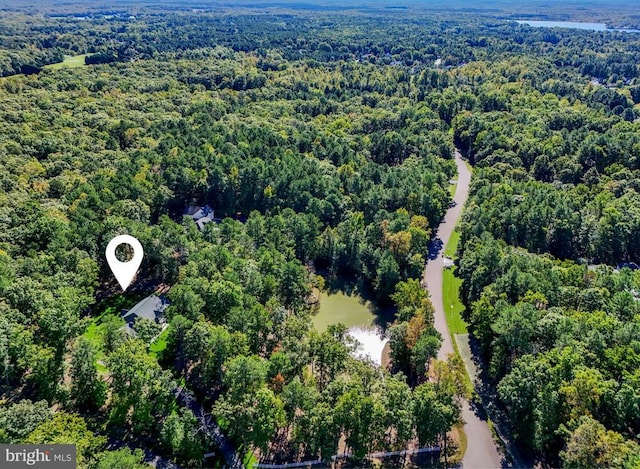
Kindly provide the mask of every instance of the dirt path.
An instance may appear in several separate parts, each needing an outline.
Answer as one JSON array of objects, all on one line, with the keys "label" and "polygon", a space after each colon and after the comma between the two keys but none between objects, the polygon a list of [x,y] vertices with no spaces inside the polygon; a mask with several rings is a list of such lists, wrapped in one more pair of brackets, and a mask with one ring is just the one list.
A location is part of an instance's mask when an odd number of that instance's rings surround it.
[{"label": "dirt path", "polygon": [[[431,300],[435,309],[434,326],[442,334],[443,342],[437,358],[443,361],[449,353],[454,353],[454,349],[446,321],[442,295],[443,287],[443,255],[444,249],[451,235],[462,212],[463,206],[468,196],[471,173],[462,159],[460,153],[455,151],[455,160],[458,172],[458,179],[454,199],[455,205],[449,208],[437,231],[437,236],[430,249],[429,257],[424,274],[423,283],[429,290]],[[491,431],[486,421],[479,418],[469,404],[465,402],[462,411],[462,417],[465,423],[464,428],[467,438],[467,448],[462,464],[465,469],[488,469],[504,467],[505,463],[493,440]]]},{"label": "dirt path", "polygon": [[200,422],[201,428],[213,442],[217,450],[222,456],[226,463],[227,468],[237,469],[243,467],[242,459],[229,439],[224,434],[210,413],[209,415],[196,399],[191,392],[182,388],[177,387],[172,391],[177,400],[182,406],[190,409],[198,420]]}]

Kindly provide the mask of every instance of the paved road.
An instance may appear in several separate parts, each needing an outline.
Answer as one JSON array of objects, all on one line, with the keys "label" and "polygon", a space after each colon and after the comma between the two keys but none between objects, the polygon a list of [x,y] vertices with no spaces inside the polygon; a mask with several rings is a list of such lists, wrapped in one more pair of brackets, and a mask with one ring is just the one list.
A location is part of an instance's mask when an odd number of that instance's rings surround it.
[{"label": "paved road", "polygon": [[462,159],[460,153],[456,151],[455,160],[458,172],[458,180],[453,200],[455,204],[448,209],[443,220],[439,226],[435,240],[431,243],[428,262],[425,269],[423,283],[428,287],[432,302],[436,311],[434,318],[434,326],[443,335],[443,342],[437,358],[444,361],[449,353],[454,353],[454,349],[445,319],[442,294],[443,276],[443,257],[444,249],[462,212],[463,206],[468,196],[471,173]]},{"label": "paved road", "polygon": [[[446,322],[442,295],[443,287],[443,251],[462,212],[463,206],[468,196],[471,173],[462,159],[460,153],[456,150],[455,159],[458,172],[458,180],[455,194],[453,199],[455,205],[449,208],[443,220],[439,226],[435,240],[432,244],[424,274],[423,283],[429,289],[431,300],[435,309],[434,326],[441,334],[443,338],[443,342],[437,358],[444,361],[449,353],[454,353],[454,349]],[[468,445],[462,464],[465,469],[486,469],[499,468],[504,465],[504,461],[495,444],[487,422],[480,419],[470,407],[469,403],[465,402],[462,411],[462,417],[465,423],[464,428],[467,438]]]}]

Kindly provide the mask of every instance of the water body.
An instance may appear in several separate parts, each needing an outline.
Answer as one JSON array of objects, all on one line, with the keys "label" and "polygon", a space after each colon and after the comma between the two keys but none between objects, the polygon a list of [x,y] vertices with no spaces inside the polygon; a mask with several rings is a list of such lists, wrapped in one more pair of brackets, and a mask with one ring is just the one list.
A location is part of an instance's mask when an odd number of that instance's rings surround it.
[{"label": "water body", "polygon": [[382,351],[388,340],[384,335],[383,328],[386,319],[378,313],[376,305],[353,292],[349,293],[339,290],[330,292],[324,291],[320,294],[319,310],[317,314],[313,316],[313,327],[320,332],[325,331],[330,324],[342,323],[347,327],[349,333],[359,344],[353,355],[358,358],[368,358],[380,366],[382,359]]},{"label": "water body", "polygon": [[357,341],[357,347],[353,354],[356,358],[363,359],[369,359],[379,366],[382,364],[382,356],[384,348],[388,340],[380,329],[364,328],[358,327],[356,326],[349,329],[349,335]]},{"label": "water body", "polygon": [[577,22],[561,21],[543,21],[521,20],[517,20],[517,24],[525,24],[533,27],[562,28],[588,30],[601,32],[614,31],[636,33],[640,33],[640,30],[636,29],[624,29],[608,28],[606,24],[602,23]]}]

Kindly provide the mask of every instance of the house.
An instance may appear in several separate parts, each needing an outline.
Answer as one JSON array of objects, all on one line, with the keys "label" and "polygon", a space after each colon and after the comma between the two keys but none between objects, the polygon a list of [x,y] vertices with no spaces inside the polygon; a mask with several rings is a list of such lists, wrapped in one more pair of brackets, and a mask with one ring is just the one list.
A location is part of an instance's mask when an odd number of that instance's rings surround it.
[{"label": "house", "polygon": [[135,332],[133,328],[136,319],[143,318],[154,322],[163,326],[164,329],[165,323],[164,312],[169,305],[169,301],[163,296],[151,295],[142,300],[129,310],[123,310],[122,317],[125,322],[125,330],[130,334],[135,335]]},{"label": "house", "polygon": [[218,221],[214,216],[214,210],[208,205],[202,207],[196,206],[188,206],[184,212],[182,216],[192,218],[195,222],[199,230],[203,230],[205,225],[213,221]]}]

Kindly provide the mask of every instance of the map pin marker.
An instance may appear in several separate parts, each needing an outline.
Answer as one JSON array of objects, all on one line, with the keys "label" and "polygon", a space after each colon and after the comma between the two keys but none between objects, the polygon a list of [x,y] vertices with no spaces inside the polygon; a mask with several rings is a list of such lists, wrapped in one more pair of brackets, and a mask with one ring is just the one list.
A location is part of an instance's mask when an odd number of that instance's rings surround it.
[{"label": "map pin marker", "polygon": [[[142,261],[144,253],[143,248],[139,241],[135,238],[129,235],[121,235],[112,239],[107,245],[105,253],[108,264],[124,292],[133,280]],[[115,251],[117,247],[122,244],[129,244],[133,249],[133,256],[128,262],[122,262],[117,259]]]}]

